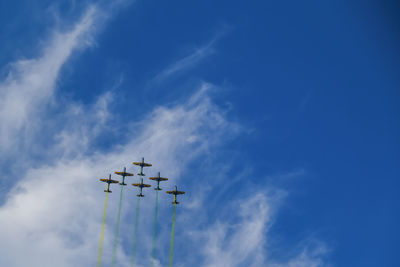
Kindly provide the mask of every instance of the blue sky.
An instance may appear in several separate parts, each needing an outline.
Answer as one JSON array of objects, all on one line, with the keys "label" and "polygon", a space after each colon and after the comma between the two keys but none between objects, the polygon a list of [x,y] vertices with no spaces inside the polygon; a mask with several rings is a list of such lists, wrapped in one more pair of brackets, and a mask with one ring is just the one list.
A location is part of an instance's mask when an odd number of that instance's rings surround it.
[{"label": "blue sky", "polygon": [[[104,196],[103,187],[97,180],[125,167],[136,172],[130,163],[144,157],[155,166],[147,171],[149,176],[160,172],[171,179],[164,187],[179,186],[188,193],[182,197],[177,216],[175,266],[399,266],[396,247],[399,236],[399,197],[397,193],[400,161],[399,88],[400,52],[398,48],[400,25],[397,15],[400,7],[395,1],[302,1],[254,1],[250,3],[235,1],[72,1],[42,1],[38,3],[20,0],[12,3],[0,3],[0,164],[3,176],[0,182],[0,234],[0,266],[92,266],[96,260]],[[129,266],[135,190],[127,188],[124,201],[118,266]],[[138,266],[148,266],[151,246],[154,194],[148,193],[142,212]],[[171,213],[170,199],[162,194],[160,211],[159,266],[165,266],[168,256]],[[108,208],[104,262],[109,263],[119,190],[114,189]]]}]

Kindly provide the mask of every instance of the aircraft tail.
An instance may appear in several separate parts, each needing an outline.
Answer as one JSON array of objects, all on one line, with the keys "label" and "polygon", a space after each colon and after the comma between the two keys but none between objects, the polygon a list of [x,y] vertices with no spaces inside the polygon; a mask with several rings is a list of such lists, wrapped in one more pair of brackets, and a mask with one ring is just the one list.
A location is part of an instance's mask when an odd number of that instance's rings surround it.
[{"label": "aircraft tail", "polygon": [[112,193],[112,191],[110,190],[104,190],[104,192]]},{"label": "aircraft tail", "polygon": [[144,195],[140,193],[141,194],[137,194],[137,197],[144,197]]}]

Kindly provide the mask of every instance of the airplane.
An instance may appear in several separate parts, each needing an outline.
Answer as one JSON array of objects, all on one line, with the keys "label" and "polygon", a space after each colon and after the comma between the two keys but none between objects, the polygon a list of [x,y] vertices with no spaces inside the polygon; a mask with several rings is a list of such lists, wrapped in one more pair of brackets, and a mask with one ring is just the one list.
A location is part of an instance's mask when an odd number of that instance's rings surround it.
[{"label": "airplane", "polygon": [[172,194],[174,195],[174,199],[172,203],[173,204],[179,204],[179,202],[177,202],[177,195],[184,194],[186,193],[183,191],[179,191],[177,190],[177,186],[175,186],[175,190],[171,191],[167,191],[166,193],[168,194]]},{"label": "airplane", "polygon": [[126,172],[126,167],[124,167],[124,171],[122,172],[115,172],[115,174],[122,176],[122,182],[119,184],[122,185],[126,186],[128,184],[125,184],[125,177],[128,176],[133,176],[133,174],[131,173]]},{"label": "airplane", "polygon": [[152,180],[157,181],[157,187],[153,189],[156,190],[163,190],[159,187],[160,181],[165,181],[169,179],[167,178],[160,177],[160,172],[158,172],[158,177],[151,177],[148,179]]},{"label": "airplane", "polygon": [[140,176],[145,176],[145,174],[143,172],[143,167],[150,167],[153,165],[149,163],[145,163],[144,160],[144,159],[143,157],[141,162],[133,162],[133,164],[141,167],[140,173],[136,174]]},{"label": "airplane", "polygon": [[145,184],[143,182],[143,178],[139,178],[141,179],[140,182],[141,183],[133,183],[132,185],[140,188],[140,190],[139,194],[136,195],[139,197],[144,197],[144,195],[142,193],[142,189],[145,187],[151,187],[151,185]]},{"label": "airplane", "polygon": [[108,183],[107,184],[107,189],[103,191],[106,192],[111,193],[113,192],[109,190],[110,184],[113,183],[119,183],[118,181],[114,180],[111,179],[111,174],[110,174],[108,179],[100,179],[100,181]]}]

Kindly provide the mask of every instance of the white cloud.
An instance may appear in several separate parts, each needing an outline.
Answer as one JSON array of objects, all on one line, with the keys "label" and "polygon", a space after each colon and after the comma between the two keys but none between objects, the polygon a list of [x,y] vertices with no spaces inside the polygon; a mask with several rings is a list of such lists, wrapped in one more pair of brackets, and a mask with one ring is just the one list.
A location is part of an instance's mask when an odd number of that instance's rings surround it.
[{"label": "white cloud", "polygon": [[[104,195],[98,179],[108,173],[118,169],[143,155],[151,160],[154,165],[170,175],[173,181],[185,167],[187,162],[203,153],[223,133],[229,129],[229,125],[209,100],[203,87],[197,95],[184,104],[171,108],[157,108],[141,125],[137,135],[124,145],[117,145],[110,153],[86,155],[85,146],[75,140],[87,138],[95,138],[97,134],[89,131],[91,122],[98,121],[98,115],[89,123],[84,123],[88,129],[81,130],[73,124],[68,131],[63,131],[63,139],[58,147],[60,158],[56,164],[36,168],[32,167],[25,176],[10,193],[5,204],[0,210],[0,229],[4,238],[0,242],[2,253],[0,264],[11,266],[40,266],[89,266],[93,264],[98,245],[99,221]],[[89,120],[85,116],[86,112],[78,112],[72,116],[78,125]],[[68,156],[63,152],[66,148],[70,150],[79,151]],[[21,250],[25,251],[23,258],[17,256]],[[35,249],[29,249],[33,244]]]},{"label": "white cloud", "polygon": [[204,243],[208,245],[203,248],[206,258],[206,266],[214,267],[221,266],[243,266],[245,262],[250,260],[251,266],[260,266],[264,261],[264,255],[265,235],[269,227],[271,216],[270,206],[268,204],[265,195],[258,194],[250,199],[243,200],[241,204],[236,203],[240,219],[235,222],[218,221],[210,230],[206,232],[207,238]]},{"label": "white cloud", "polygon": [[76,48],[90,44],[90,37],[97,12],[96,7],[90,7],[81,20],[74,26],[72,30],[64,33],[55,32],[48,45],[43,48],[42,54],[38,59],[20,60],[12,64],[5,80],[0,83],[0,149],[10,151],[12,147],[19,145],[23,142],[19,140],[24,137],[30,138],[33,133],[38,130],[40,121],[39,116],[53,96],[56,88],[57,79],[62,66],[67,61],[71,54]]},{"label": "white cloud", "polygon": [[214,38],[213,40],[208,43],[205,45],[199,48],[194,50],[194,52],[185,57],[170,65],[155,76],[154,81],[154,82],[159,83],[163,81],[167,78],[177,74],[182,71],[191,67],[192,67],[198,63],[207,56],[211,54],[213,51],[213,46],[215,42]]},{"label": "white cloud", "polygon": [[274,192],[263,193],[259,192],[252,196],[240,200],[240,204],[235,202],[236,211],[231,207],[229,213],[239,216],[239,219],[232,219],[226,216],[220,219],[206,230],[197,235],[203,236],[202,243],[207,244],[202,247],[205,261],[204,266],[216,267],[227,266],[254,266],[281,267],[285,266],[294,267],[319,267],[328,265],[321,259],[327,252],[326,248],[322,242],[310,249],[306,244],[300,253],[294,257],[278,263],[268,255],[267,247],[270,227],[273,223],[276,210],[286,194],[284,191],[279,190]]},{"label": "white cloud", "polygon": [[[5,204],[0,209],[0,232],[3,237],[0,241],[0,266],[90,266],[94,264],[98,247],[101,214],[104,201],[103,185],[98,182],[98,178],[118,169],[143,155],[151,161],[157,169],[167,173],[171,180],[168,184],[173,184],[191,160],[207,155],[213,144],[223,141],[226,135],[237,132],[237,126],[226,121],[221,110],[212,103],[207,95],[208,85],[204,85],[197,94],[185,103],[169,108],[159,107],[140,123],[139,130],[132,128],[129,143],[117,145],[106,154],[93,153],[89,155],[80,142],[68,142],[68,149],[80,151],[67,156],[62,152],[66,146],[59,145],[60,157],[57,163],[36,168],[32,166],[23,178],[10,193]],[[259,193],[254,197],[245,200],[231,214],[239,218],[225,223],[220,217],[201,238],[206,241],[198,249],[205,254],[205,266],[240,266],[244,262],[251,266],[263,266],[266,259],[265,254],[266,235],[270,226],[276,201],[280,199],[280,195],[269,197],[264,194]],[[112,234],[112,222],[115,217],[115,209],[118,190],[114,189],[114,193],[110,195],[104,259],[106,264],[110,257]],[[64,134],[75,139],[82,137],[95,138],[98,134],[72,127]],[[303,266],[297,262],[310,262],[308,253],[304,252],[298,259],[290,261],[291,266]],[[119,261],[123,267],[128,265],[129,254],[125,254],[120,246]],[[73,116],[77,124],[89,120],[84,116],[85,112],[79,112]],[[130,229],[132,218],[125,217],[121,227]],[[196,209],[187,209],[188,217],[198,214]],[[151,210],[152,203],[144,202],[143,210]],[[125,215],[133,205],[126,204],[124,208]],[[150,240],[146,239],[142,245],[149,247]],[[25,257],[18,257],[23,250]],[[190,181],[182,180],[181,184],[186,184]],[[148,231],[148,227],[143,227],[141,231]],[[183,226],[180,231],[186,232]],[[204,203],[197,207],[205,207]],[[95,116],[92,121],[97,121]]]},{"label": "white cloud", "polygon": [[192,52],[184,57],[176,61],[169,65],[158,73],[151,82],[150,86],[152,83],[159,84],[170,78],[175,77],[199,64],[202,60],[211,55],[216,51],[214,47],[218,40],[227,33],[231,29],[225,24],[216,35],[208,42],[204,45],[197,48],[194,48]]},{"label": "white cloud", "polygon": [[[158,107],[129,128],[124,142],[110,142],[110,148],[106,151],[93,149],[90,145],[108,128],[113,117],[106,107],[114,100],[111,93],[103,94],[91,107],[67,102],[60,115],[66,125],[58,128],[54,131],[56,138],[52,141],[51,158],[38,165],[27,162],[27,171],[8,194],[4,204],[0,208],[0,266],[93,266],[96,260],[102,211],[104,200],[104,185],[97,180],[145,156],[154,166],[149,175],[160,170],[170,178],[169,187],[177,182],[188,186],[192,182],[180,176],[193,161],[209,155],[215,146],[240,133],[240,126],[228,121],[223,111],[211,101],[208,92],[213,87],[205,82],[189,100],[171,107]],[[46,113],[46,106],[53,101],[58,79],[62,66],[77,48],[88,44],[99,10],[92,7],[70,32],[55,34],[39,59],[20,61],[12,65],[11,70],[6,80],[0,83],[1,104],[0,115],[2,156],[12,160],[18,157],[14,154],[6,152],[15,146],[23,146],[31,141],[21,141],[22,137],[32,138],[44,134],[38,125],[47,120],[54,120],[51,114]],[[266,195],[260,191],[253,197],[246,199],[236,208],[230,207],[231,220],[227,221],[222,214],[218,214],[215,222],[201,234],[188,226],[181,229],[181,234],[186,238],[195,237],[207,242],[198,244],[198,253],[205,257],[204,264],[208,266],[240,266],[244,263],[251,266],[279,265],[268,262],[265,247],[276,204],[282,195]],[[118,192],[114,187],[109,202],[104,260],[107,264],[110,257],[113,223]],[[322,266],[319,255],[305,249],[300,255],[287,261],[288,266]],[[200,209],[207,206],[210,210],[216,207],[205,205],[202,195],[192,191],[192,205],[187,207],[185,217],[198,218]],[[198,61],[204,55],[204,50],[193,57],[172,65],[166,75],[177,73],[180,69]],[[131,230],[131,206],[128,201],[124,208],[121,229]],[[128,266],[129,252],[120,244],[119,259],[120,266]],[[160,244],[165,243],[169,231],[164,224],[160,236]],[[152,203],[143,201],[143,210],[150,210]],[[145,251],[150,245],[149,238],[144,238],[143,245]],[[213,186],[216,182],[204,178],[203,183]],[[132,188],[127,188],[127,197],[133,198]],[[149,225],[152,218],[146,217],[143,222]],[[144,226],[142,231],[147,231],[149,227]],[[35,152],[27,151],[28,156]]]}]

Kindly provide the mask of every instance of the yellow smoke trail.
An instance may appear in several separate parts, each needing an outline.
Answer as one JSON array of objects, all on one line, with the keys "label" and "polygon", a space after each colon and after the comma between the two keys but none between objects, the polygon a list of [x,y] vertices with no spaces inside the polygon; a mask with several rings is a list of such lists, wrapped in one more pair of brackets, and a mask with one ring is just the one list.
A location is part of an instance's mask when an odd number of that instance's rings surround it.
[{"label": "yellow smoke trail", "polygon": [[97,266],[100,267],[101,267],[102,256],[103,246],[104,238],[104,234],[106,218],[107,205],[108,197],[108,192],[106,192],[105,202],[103,214],[102,228],[101,233],[99,247],[97,262]]},{"label": "yellow smoke trail", "polygon": [[121,185],[120,197],[119,204],[117,220],[115,232],[114,237],[113,253],[112,258],[112,267],[114,267],[116,263],[117,257],[116,255],[118,243],[119,231],[121,215],[122,203],[123,195],[123,191],[124,187],[125,186]]},{"label": "yellow smoke trail", "polygon": [[174,238],[175,221],[175,210],[176,204],[174,204],[173,209],[173,217],[172,221],[171,238],[170,246],[169,257],[169,267],[172,267],[173,258],[173,254]]}]

